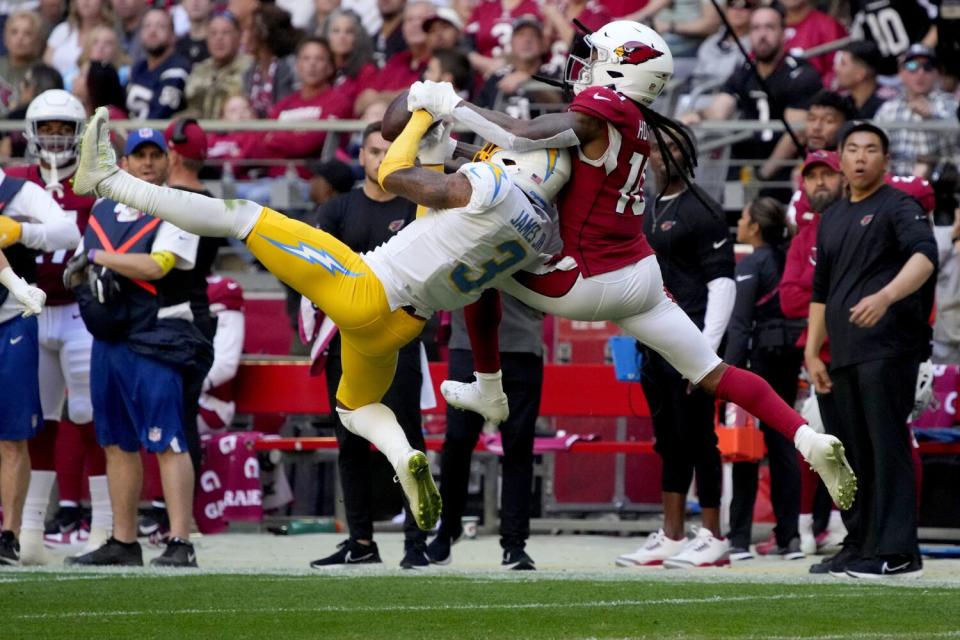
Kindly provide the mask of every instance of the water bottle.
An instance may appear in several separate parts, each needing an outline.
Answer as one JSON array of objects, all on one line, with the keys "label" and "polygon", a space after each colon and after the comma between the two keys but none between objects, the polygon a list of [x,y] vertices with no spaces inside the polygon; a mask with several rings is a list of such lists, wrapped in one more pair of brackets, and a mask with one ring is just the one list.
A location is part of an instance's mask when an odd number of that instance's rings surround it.
[{"label": "water bottle", "polygon": [[294,535],[314,533],[334,533],[343,531],[342,525],[335,518],[314,518],[312,519],[302,519],[294,520],[276,527],[271,527],[268,530],[276,535]]},{"label": "water bottle", "polygon": [[221,177],[221,193],[222,199],[234,199],[236,196],[236,183],[232,163],[230,162],[224,162]]}]

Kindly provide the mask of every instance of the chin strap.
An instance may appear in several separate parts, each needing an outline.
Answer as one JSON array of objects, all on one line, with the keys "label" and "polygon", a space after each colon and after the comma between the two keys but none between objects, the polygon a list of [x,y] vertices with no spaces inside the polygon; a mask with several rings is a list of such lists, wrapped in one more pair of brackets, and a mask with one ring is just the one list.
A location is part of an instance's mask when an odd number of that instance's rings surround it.
[{"label": "chin strap", "polygon": [[45,183],[45,190],[56,197],[62,198],[64,195],[64,188],[60,179],[60,175],[71,176],[75,172],[77,164],[75,160],[68,164],[59,168],[55,162],[51,162],[47,168],[40,164],[40,171]]}]

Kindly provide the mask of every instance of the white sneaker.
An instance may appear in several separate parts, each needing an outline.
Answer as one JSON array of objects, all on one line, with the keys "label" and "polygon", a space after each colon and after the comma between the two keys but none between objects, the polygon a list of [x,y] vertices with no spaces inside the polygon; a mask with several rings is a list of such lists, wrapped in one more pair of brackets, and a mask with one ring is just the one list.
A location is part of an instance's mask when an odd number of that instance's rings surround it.
[{"label": "white sneaker", "polygon": [[108,110],[104,107],[98,107],[87,124],[82,137],[77,166],[73,179],[73,190],[79,195],[95,194],[96,187],[104,180],[120,170],[117,164],[116,154],[110,139]]},{"label": "white sneaker", "polygon": [[718,540],[709,529],[701,527],[696,536],[688,542],[680,553],[663,561],[663,567],[670,569],[679,569],[726,566],[730,566],[730,544],[729,539]]},{"label": "white sneaker", "polygon": [[664,560],[681,552],[687,543],[687,539],[674,540],[666,536],[665,531],[661,529],[649,535],[644,545],[635,552],[618,556],[615,561],[616,565],[622,567],[634,567],[657,566],[662,565]]},{"label": "white sneaker", "polygon": [[816,553],[817,549],[817,543],[816,538],[813,532],[813,520],[811,514],[801,514],[798,521],[798,529],[800,537],[800,551],[806,555],[812,555]]},{"label": "white sneaker", "polygon": [[22,530],[19,541],[20,545],[20,561],[22,566],[37,566],[49,564],[51,557],[44,544],[44,532],[41,530]]},{"label": "white sneaker", "polygon": [[441,393],[449,405],[459,409],[472,411],[480,415],[491,425],[496,426],[503,422],[509,415],[507,395],[501,392],[498,396],[489,397],[482,395],[477,382],[467,383],[445,380],[440,385]]},{"label": "white sneaker", "polygon": [[797,443],[797,447],[806,460],[823,481],[832,499],[842,509],[849,509],[852,505],[856,496],[857,486],[857,479],[845,456],[843,444],[835,436],[817,433],[806,427],[802,439],[802,443]]},{"label": "white sneaker", "polygon": [[441,513],[441,497],[434,481],[426,455],[422,452],[412,449],[396,471],[397,475],[396,479],[400,484],[408,500],[413,515],[420,530],[431,531],[436,525]]}]

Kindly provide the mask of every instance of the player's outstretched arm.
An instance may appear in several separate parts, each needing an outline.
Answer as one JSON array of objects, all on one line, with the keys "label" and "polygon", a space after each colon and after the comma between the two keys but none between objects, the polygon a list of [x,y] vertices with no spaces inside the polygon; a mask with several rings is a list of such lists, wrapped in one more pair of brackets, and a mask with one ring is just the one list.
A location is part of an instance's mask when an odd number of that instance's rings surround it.
[{"label": "player's outstretched arm", "polygon": [[472,193],[472,188],[468,180],[460,174],[446,175],[414,165],[421,139],[433,123],[432,115],[420,109],[412,115],[401,133],[391,144],[381,164],[378,175],[379,182],[383,188],[389,191],[423,206],[436,209],[446,209],[465,206],[469,204]]}]

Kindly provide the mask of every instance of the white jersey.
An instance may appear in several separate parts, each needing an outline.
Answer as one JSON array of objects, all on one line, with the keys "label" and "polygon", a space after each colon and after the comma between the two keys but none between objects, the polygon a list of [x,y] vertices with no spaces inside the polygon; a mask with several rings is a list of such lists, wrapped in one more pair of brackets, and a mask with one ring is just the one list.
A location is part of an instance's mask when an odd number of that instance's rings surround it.
[{"label": "white jersey", "polygon": [[416,220],[387,242],[361,257],[382,283],[392,309],[413,306],[420,315],[427,316],[441,309],[451,310],[461,308],[475,301],[484,289],[492,287],[518,270],[532,267],[541,261],[541,255],[552,255],[560,250],[555,214],[537,208],[512,181],[500,165],[490,162],[466,163],[458,171],[470,180],[472,191],[470,202],[462,208],[431,211]]}]

